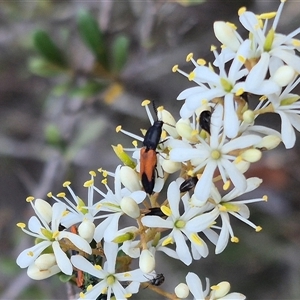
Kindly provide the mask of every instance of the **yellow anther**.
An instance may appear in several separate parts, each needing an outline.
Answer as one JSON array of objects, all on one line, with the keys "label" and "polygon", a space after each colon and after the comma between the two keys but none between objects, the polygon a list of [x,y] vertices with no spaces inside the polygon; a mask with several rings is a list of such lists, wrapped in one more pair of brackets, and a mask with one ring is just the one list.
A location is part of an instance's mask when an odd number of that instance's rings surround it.
[{"label": "yellow anther", "polygon": [[102,180],[101,183],[105,185],[107,185],[107,178],[106,178]]},{"label": "yellow anther", "polygon": [[192,61],[191,60],[193,57],[193,53],[189,53],[186,57],[186,62]]},{"label": "yellow anther", "polygon": [[63,213],[63,216],[65,216],[69,214],[69,211],[65,210]]},{"label": "yellow anther", "polygon": [[164,110],[164,106],[160,106],[157,108],[158,109],[156,110],[160,112]]},{"label": "yellow anther", "polygon": [[116,147],[116,150],[119,152],[124,152],[123,146],[120,144],[119,143]]},{"label": "yellow anther", "polygon": [[174,242],[172,237],[170,237],[166,238],[162,243],[162,246],[165,246],[169,244],[173,244],[173,242]]},{"label": "yellow anther", "polygon": [[126,277],[130,278],[131,276],[131,274],[127,272],[125,274],[124,272],[124,277]]},{"label": "yellow anther", "polygon": [[102,167],[101,169],[100,167],[97,171],[100,173],[104,172],[103,171]]},{"label": "yellow anther", "polygon": [[214,285],[210,287],[212,291],[213,290],[217,290],[221,288],[217,285]]},{"label": "yellow anther", "polygon": [[259,101],[264,101],[268,99],[267,96],[263,95],[259,98]]},{"label": "yellow anther", "polygon": [[100,265],[96,264],[95,266],[94,264],[94,268],[98,270],[102,270],[102,267]]},{"label": "yellow anther", "polygon": [[240,16],[244,13],[245,13],[247,9],[245,8],[247,7],[243,7],[239,8],[238,12],[238,16]]},{"label": "yellow anther", "polygon": [[33,251],[30,251],[26,254],[29,256],[33,257],[34,256],[34,252]]},{"label": "yellow anther", "polygon": [[267,13],[263,13],[258,16],[259,19],[271,19],[275,17],[277,13],[278,12],[271,12]]},{"label": "yellow anther", "polygon": [[[85,299],[85,294],[82,292],[80,292],[79,296],[81,299]],[[88,292],[88,289],[87,290]]]},{"label": "yellow anther", "polygon": [[234,162],[236,163],[236,164],[241,162],[243,160],[241,155],[237,156]]},{"label": "yellow anther", "polygon": [[256,232],[260,232],[262,229],[262,227],[261,226],[257,226],[255,229]]},{"label": "yellow anther", "polygon": [[67,181],[63,183],[63,187],[66,187],[70,185],[72,183],[69,181]]},{"label": "yellow anther", "polygon": [[188,76],[188,80],[190,81],[194,80],[195,76],[196,78],[196,74],[193,70]]},{"label": "yellow anther", "polygon": [[218,48],[216,46],[212,45],[211,46],[210,51],[214,51]]},{"label": "yellow anther", "polygon": [[204,244],[203,243],[202,241],[196,233],[192,233],[191,236],[191,241],[200,246]]},{"label": "yellow anther", "polygon": [[108,175],[108,174],[107,170],[103,170],[102,173],[103,177],[107,177]]},{"label": "yellow anther", "polygon": [[96,172],[92,170],[88,173],[92,176],[95,177],[96,177]]},{"label": "yellow anther", "polygon": [[231,184],[231,183],[229,180],[225,182],[223,186],[223,190],[225,191],[228,190]]},{"label": "yellow anther", "polygon": [[191,133],[192,136],[196,136],[198,133],[198,131],[196,130],[192,130]]},{"label": "yellow anther", "polygon": [[174,72],[174,73],[178,71],[179,66],[178,65],[174,65],[172,68],[172,72]]},{"label": "yellow anther", "polygon": [[47,193],[47,197],[52,198],[53,196],[52,192],[48,192],[50,193]]},{"label": "yellow anther", "polygon": [[120,125],[116,127],[116,131],[117,133],[121,131],[122,127],[121,125]]},{"label": "yellow anther", "polygon": [[192,169],[191,171],[190,169],[187,173],[187,175],[191,177],[194,176]]},{"label": "yellow anther", "polygon": [[164,205],[162,206],[160,207],[162,208],[160,208],[163,213],[167,216],[171,216],[172,214],[171,209],[168,207]]},{"label": "yellow anther", "polygon": [[90,180],[89,180],[85,182],[84,182],[83,186],[85,187],[89,187],[93,186],[94,182],[94,180],[92,179]]},{"label": "yellow anther", "polygon": [[152,102],[150,100],[146,99],[141,103],[141,106],[146,106],[150,104]]},{"label": "yellow anther", "polygon": [[22,229],[24,229],[26,227],[25,223],[19,222],[21,223],[17,223],[16,226]]},{"label": "yellow anther", "polygon": [[298,39],[292,39],[292,45],[295,47],[300,47],[300,40]]},{"label": "yellow anther", "polygon": [[138,146],[138,142],[135,140],[133,141],[132,142],[133,146],[136,148]]},{"label": "yellow anther", "polygon": [[268,196],[266,195],[265,194],[262,198],[263,200],[267,202],[268,200]]},{"label": "yellow anther", "polygon": [[228,22],[225,23],[230,26],[232,29],[237,30],[237,27],[234,23]]},{"label": "yellow anther", "polygon": [[126,299],[132,297],[132,294],[130,293],[125,294],[124,296]]},{"label": "yellow anther", "polygon": [[238,238],[234,236],[234,237],[231,238],[231,242],[236,243],[240,242],[239,241],[239,239]]},{"label": "yellow anther", "polygon": [[66,197],[66,194],[63,192],[60,193],[59,194],[58,192],[57,197],[62,197],[62,198]]},{"label": "yellow anther", "polygon": [[206,60],[202,58],[198,59],[197,60],[197,64],[201,66],[207,65],[206,64]]},{"label": "yellow anther", "polygon": [[29,196],[26,198],[26,202],[31,202],[35,199],[34,198],[33,196]]}]

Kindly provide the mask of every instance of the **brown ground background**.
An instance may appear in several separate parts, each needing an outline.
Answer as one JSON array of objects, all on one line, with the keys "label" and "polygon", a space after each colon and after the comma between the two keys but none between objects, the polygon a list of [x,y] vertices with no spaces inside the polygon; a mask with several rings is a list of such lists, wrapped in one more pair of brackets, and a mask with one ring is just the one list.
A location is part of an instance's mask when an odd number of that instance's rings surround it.
[{"label": "brown ground background", "polygon": [[[178,94],[189,85],[188,81],[179,75],[171,72],[172,65],[177,64],[185,70],[185,55],[193,51],[196,57],[210,58],[209,48],[211,44],[218,44],[212,33],[212,23],[217,20],[237,22],[237,9],[243,5],[258,13],[276,10],[280,1],[228,0],[209,0],[197,6],[185,7],[170,1],[41,1],[0,1],[0,8],[0,191],[0,299],[66,299],[66,287],[55,278],[38,282],[27,279],[25,270],[20,270],[15,264],[15,259],[22,250],[32,244],[32,239],[25,237],[14,225],[21,221],[27,222],[32,213],[25,199],[28,195],[44,198],[47,192],[60,193],[62,181],[71,180],[78,194],[82,193],[82,183],[88,179],[87,171],[101,167],[113,171],[119,162],[111,150],[111,144],[121,143],[130,147],[130,139],[114,132],[118,124],[138,134],[140,129],[149,127],[144,110],[140,106],[141,101],[148,98],[165,107],[177,118],[181,103],[175,100]],[[258,234],[240,222],[235,222],[235,234],[240,237],[239,245],[231,245],[219,256],[212,254],[207,258],[196,262],[192,269],[204,280],[205,276],[210,277],[212,285],[227,279],[232,285],[232,290],[242,292],[250,299],[300,299],[300,196],[299,180],[300,176],[299,147],[298,141],[295,148],[287,151],[282,147],[264,155],[263,159],[252,167],[250,175],[262,177],[265,182],[255,194],[259,196],[269,194],[269,203],[251,205],[252,220],[263,227],[263,231]],[[32,32],[37,29],[46,29],[68,55],[77,68],[90,68],[93,59],[90,53],[79,39],[76,27],[76,15],[80,8],[90,9],[98,20],[108,40],[120,33],[127,34],[130,39],[130,55],[129,60],[121,76],[126,91],[111,105],[104,104],[102,95],[84,99],[67,95],[55,96],[52,89],[62,78],[42,78],[29,72],[28,59],[38,55],[32,46]],[[300,26],[300,1],[287,1],[279,26],[280,32],[287,33]],[[170,260],[167,268],[156,270],[166,276],[164,287],[171,291],[189,270]],[[49,124],[56,124],[60,130],[68,149],[67,156],[45,142],[44,131]],[[159,299],[148,290],[144,290],[141,296],[134,295],[132,299]],[[272,122],[277,130],[280,125],[279,118],[266,116],[260,122]],[[78,141],[83,131],[87,141]]]}]

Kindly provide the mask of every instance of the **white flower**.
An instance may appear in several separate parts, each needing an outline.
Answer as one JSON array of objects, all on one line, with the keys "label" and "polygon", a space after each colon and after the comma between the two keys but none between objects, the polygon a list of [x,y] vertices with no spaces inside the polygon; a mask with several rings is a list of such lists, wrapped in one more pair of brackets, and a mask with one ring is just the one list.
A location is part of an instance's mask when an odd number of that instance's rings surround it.
[{"label": "white flower", "polygon": [[194,167],[193,172],[195,173],[204,168],[203,172],[195,188],[195,195],[198,200],[198,205],[203,205],[207,200],[209,196],[212,184],[212,180],[216,169],[218,169],[224,183],[226,183],[227,179],[229,178],[239,191],[244,191],[246,188],[246,179],[242,172],[238,170],[233,161],[239,156],[236,154],[230,154],[234,150],[248,148],[260,142],[262,138],[257,135],[249,135],[238,137],[229,141],[226,138],[224,134],[221,134],[223,109],[222,105],[218,105],[211,117],[211,136],[209,142],[204,141],[200,136],[199,139],[201,143],[194,145],[194,147],[190,146],[183,142],[182,143],[182,147],[173,148],[170,152],[170,158],[175,161],[181,161],[183,162],[191,160],[191,162]]},{"label": "white flower", "polygon": [[109,174],[114,177],[114,192],[110,189],[105,180],[103,182],[107,190],[107,194],[103,192],[95,186],[93,185],[94,191],[99,194],[104,198],[99,201],[94,205],[98,211],[105,212],[110,212],[110,214],[102,215],[98,218],[106,218],[96,227],[95,232],[94,238],[98,243],[103,237],[107,241],[112,241],[118,229],[118,225],[119,219],[124,213],[128,213],[128,211],[123,211],[121,206],[124,206],[123,199],[125,198],[129,198],[137,204],[141,203],[145,198],[147,194],[143,191],[136,191],[131,193],[128,189],[122,187],[121,183],[120,172],[121,166],[118,166],[116,169],[114,174]]},{"label": "white flower", "polygon": [[257,198],[245,200],[233,200],[244,194],[252,191],[256,189],[262,182],[262,180],[256,177],[252,177],[246,180],[247,187],[245,191],[241,192],[234,188],[227,194],[222,197],[216,187],[213,188],[211,192],[211,196],[219,212],[222,221],[222,225],[220,235],[218,241],[216,245],[215,253],[218,254],[224,250],[228,243],[229,235],[232,242],[238,242],[238,238],[234,236],[233,230],[231,225],[229,215],[233,216],[255,229],[258,233],[261,229],[261,227],[254,224],[249,220],[250,212],[246,204],[257,202],[266,201],[268,197]]},{"label": "white flower", "polygon": [[[237,104],[234,97],[242,95],[245,91],[260,95],[275,92],[279,90],[279,86],[274,82],[269,80],[265,80],[266,73],[268,69],[268,59],[262,59],[252,68],[250,72],[243,66],[249,51],[250,41],[246,40],[241,45],[232,62],[228,72],[226,71],[224,58],[218,54],[214,49],[214,52],[219,70],[219,75],[210,67],[200,65],[191,57],[190,59],[195,66],[194,70],[188,77],[200,86],[198,87],[188,88],[179,94],[177,100],[187,99],[185,103],[186,108],[181,111],[181,117],[188,118],[200,107],[204,100],[209,101],[219,97],[224,97],[224,129],[226,136],[232,138],[237,135],[239,127],[239,121],[237,113]],[[240,81],[246,76],[245,81]],[[182,72],[180,73],[187,75]]]},{"label": "white flower", "polygon": [[[169,185],[167,193],[170,207],[162,207],[163,212],[168,216],[167,219],[163,219],[157,216],[146,216],[142,218],[143,225],[152,228],[167,228],[172,230],[167,236],[163,238],[162,246],[165,246],[171,243],[176,243],[176,251],[179,258],[182,261],[187,265],[191,264],[192,260],[192,256],[186,243],[187,238],[193,246],[193,250],[200,256],[205,257],[208,255],[208,249],[206,243],[201,239],[197,233],[198,232],[202,231],[211,226],[216,217],[217,213],[216,210],[197,216],[199,210],[185,205],[185,212],[181,215],[179,211],[180,197],[179,185],[175,182],[173,182]],[[194,224],[197,224],[197,232],[194,228]]]},{"label": "white flower", "polygon": [[[295,54],[295,50],[299,46],[299,42],[293,38],[300,33],[300,27],[287,35],[276,33],[277,27],[285,1],[282,0],[277,11],[272,25],[270,29],[268,29],[268,18],[274,17],[273,13],[267,13],[257,17],[254,13],[247,11],[240,13],[240,21],[245,28],[250,32],[251,46],[248,58],[259,58],[264,53],[268,55],[264,58],[270,60],[269,66],[271,73],[274,68],[276,69],[284,63],[292,67],[299,73],[300,71],[300,58]],[[266,19],[264,24],[260,23],[265,17]]]},{"label": "white flower", "polygon": [[[33,264],[34,262],[46,248],[51,247],[56,259],[57,265],[62,272],[71,276],[73,269],[67,254],[62,249],[60,243],[61,239],[67,239],[80,250],[90,254],[92,251],[90,245],[84,239],[77,235],[70,232],[60,230],[59,227],[62,219],[66,211],[66,206],[62,203],[54,203],[52,210],[52,217],[50,225],[36,210],[34,204],[32,203],[33,199],[30,202],[38,215],[39,219],[35,216],[31,217],[28,224],[29,230],[24,229],[25,225],[22,223],[17,225],[27,234],[39,239],[39,241],[36,245],[21,252],[17,259],[17,263],[21,268],[25,268]],[[44,201],[39,199],[38,199],[35,201]]]},{"label": "white flower", "polygon": [[[93,286],[87,287],[87,291],[85,294],[81,293],[81,298],[85,298],[90,300],[98,298],[105,290],[107,295],[107,299],[111,298],[113,293],[116,299],[123,299],[127,298],[130,294],[138,292],[139,286],[141,282],[145,282],[148,280],[141,271],[138,269],[131,271],[119,273],[116,272],[116,259],[118,252],[118,244],[104,242],[104,250],[106,261],[104,264],[103,269],[98,265],[92,265],[88,260],[83,257],[79,255],[72,256],[71,259],[72,264],[78,269],[95,277],[99,282]],[[126,284],[126,287],[122,286]]]},{"label": "white flower", "polygon": [[194,273],[193,272],[189,272],[186,277],[186,282],[188,286],[190,291],[193,295],[195,300],[205,300],[209,292],[209,281],[207,277],[206,279],[206,288],[207,289],[203,290],[202,283],[198,276]]},{"label": "white flower", "polygon": [[[281,134],[282,140],[286,148],[289,149],[293,147],[295,143],[296,139],[294,128],[298,131],[300,131],[300,101],[299,103],[300,96],[297,94],[293,94],[289,92],[294,89],[300,82],[300,77],[289,84],[287,86],[281,93],[272,94],[268,95],[268,100],[272,103],[273,109],[275,113],[279,114],[281,121]],[[268,101],[266,105],[269,103]]]}]

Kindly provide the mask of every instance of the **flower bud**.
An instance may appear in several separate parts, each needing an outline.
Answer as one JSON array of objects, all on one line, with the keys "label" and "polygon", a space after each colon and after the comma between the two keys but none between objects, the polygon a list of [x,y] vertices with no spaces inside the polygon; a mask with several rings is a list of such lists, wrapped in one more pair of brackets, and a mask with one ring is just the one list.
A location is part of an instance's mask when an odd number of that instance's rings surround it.
[{"label": "flower bud", "polygon": [[292,67],[287,65],[282,65],[284,66],[279,67],[276,71],[271,78],[275,83],[281,87],[287,86],[294,78],[295,76],[295,71]]},{"label": "flower bud", "polygon": [[61,271],[57,265],[55,265],[50,268],[46,270],[42,270],[42,272],[33,262],[33,264],[29,266],[27,270],[27,274],[31,279],[38,280],[42,280],[50,277],[60,272],[62,272]]},{"label": "flower bud", "polygon": [[181,299],[183,299],[187,298],[189,294],[189,290],[188,286],[185,283],[181,283],[176,286],[174,291],[177,297]]},{"label": "flower bud", "polygon": [[242,159],[251,163],[257,162],[261,158],[262,154],[260,150],[256,149],[249,149],[245,151],[241,154],[241,157],[244,158]]},{"label": "flower bud", "polygon": [[139,267],[143,273],[151,273],[155,268],[155,259],[153,255],[148,249],[143,249],[145,250],[142,250],[139,260]]},{"label": "flower bud", "polygon": [[246,110],[243,114],[243,121],[248,124],[252,124],[253,123],[255,118],[255,114],[254,114],[253,110]]},{"label": "flower bud", "polygon": [[229,24],[223,21],[216,21],[213,26],[215,35],[218,40],[227,47],[235,52],[237,51],[240,45],[240,43],[235,33],[236,32],[233,27]]},{"label": "flower bud", "polygon": [[250,163],[249,162],[244,160],[240,160],[239,162],[235,162],[235,165],[238,170],[242,173],[245,173],[249,168],[250,167]]},{"label": "flower bud", "polygon": [[176,124],[176,129],[179,135],[184,138],[191,142],[197,143],[196,142],[199,140],[195,137],[194,132],[194,131],[191,126],[189,120],[180,119]]},{"label": "flower bud", "polygon": [[40,199],[36,199],[34,203],[34,205],[38,213],[44,218],[47,223],[50,223],[52,219],[52,208],[50,204],[44,200]]},{"label": "flower bud", "polygon": [[35,264],[37,268],[41,271],[47,270],[51,268],[52,266],[56,265],[56,259],[54,254],[42,254],[35,260]]},{"label": "flower bud", "polygon": [[161,165],[163,169],[165,172],[170,174],[174,173],[179,170],[180,170],[181,166],[181,163],[179,162],[173,162],[172,160],[168,159],[164,159]]},{"label": "flower bud", "polygon": [[256,144],[255,147],[262,150],[270,150],[276,148],[281,142],[281,138],[278,136],[273,135],[270,135],[263,137],[260,143]]},{"label": "flower bud", "polygon": [[140,178],[139,177],[136,171],[130,167],[126,166],[122,166],[120,170],[120,178],[122,183],[128,190],[132,192],[141,190]]},{"label": "flower bud", "polygon": [[89,243],[93,240],[95,229],[95,224],[90,220],[85,219],[85,220],[81,221],[83,222],[78,226],[78,234],[83,238]]},{"label": "flower bud", "polygon": [[140,210],[138,204],[130,197],[123,197],[120,203],[120,206],[123,212],[132,218],[137,219],[140,215]]},{"label": "flower bud", "polygon": [[124,151],[122,145],[118,144],[117,146],[113,146],[112,144],[112,147],[115,153],[118,157],[124,164],[125,165],[130,167],[131,168],[135,168],[136,164],[135,163],[129,155],[125,152]]},{"label": "flower bud", "polygon": [[178,138],[179,136],[178,132],[177,131],[175,125],[176,127],[176,122],[174,118],[170,112],[164,109],[160,111],[161,115],[161,119],[164,123],[163,125],[163,129],[171,136],[174,138]]},{"label": "flower bud", "polygon": [[213,291],[214,299],[218,299],[223,297],[227,295],[228,294],[230,290],[230,286],[229,282],[225,281],[221,282],[215,286],[211,287]]}]

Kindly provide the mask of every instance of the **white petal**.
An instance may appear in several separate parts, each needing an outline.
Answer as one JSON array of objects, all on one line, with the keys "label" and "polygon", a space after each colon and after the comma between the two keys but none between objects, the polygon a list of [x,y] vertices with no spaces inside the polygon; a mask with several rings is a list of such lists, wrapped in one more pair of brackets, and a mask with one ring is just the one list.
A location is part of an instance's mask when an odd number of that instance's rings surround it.
[{"label": "white petal", "polygon": [[260,136],[256,135],[244,135],[232,140],[227,143],[222,147],[222,151],[223,153],[227,153],[233,150],[241,149],[249,147],[254,145],[260,142],[262,139]]},{"label": "white petal", "polygon": [[198,87],[193,87],[186,89],[179,94],[177,98],[177,100],[183,100],[190,96],[194,94],[197,94],[204,91],[205,89],[202,87],[196,86]]},{"label": "white petal", "polygon": [[173,181],[169,186],[167,191],[167,195],[172,213],[175,218],[177,218],[180,216],[179,211],[180,192],[179,187],[175,181]]},{"label": "white petal", "polygon": [[189,288],[195,299],[200,300],[204,300],[205,298],[205,296],[203,292],[202,282],[201,281],[197,275],[195,273],[189,272],[186,277],[186,281]]},{"label": "white petal", "polygon": [[152,227],[157,228],[173,228],[174,225],[172,221],[168,220],[165,220],[157,216],[147,216],[143,217],[141,221],[142,221],[143,225],[151,228]]},{"label": "white petal", "polygon": [[174,239],[176,243],[176,251],[178,255],[179,259],[187,265],[190,265],[192,261],[192,258],[189,250],[184,237],[180,230],[174,230],[173,233],[174,235]]},{"label": "white petal", "polygon": [[60,268],[56,265],[55,265],[50,268],[46,270],[42,270],[42,272],[34,263],[30,265],[27,270],[27,274],[31,279],[38,280],[42,280],[50,277],[61,272]]},{"label": "white petal", "polygon": [[68,275],[72,275],[73,269],[72,265],[68,257],[65,252],[61,249],[59,243],[56,241],[55,240],[52,244],[53,249],[57,263],[58,266],[62,272]]},{"label": "white petal", "polygon": [[25,268],[29,266],[32,262],[34,262],[37,257],[41,254],[43,250],[47,248],[52,243],[49,241],[43,241],[39,243],[30,248],[23,250],[19,255],[16,261],[16,262],[21,268]]},{"label": "white petal", "polygon": [[92,252],[92,250],[89,244],[85,239],[78,235],[70,232],[62,231],[59,234],[59,239],[66,238],[70,240],[77,248],[86,253],[91,254]]},{"label": "white petal", "polygon": [[[170,150],[170,159],[175,162],[182,162],[195,158],[199,158],[199,154],[201,152],[197,149],[191,148],[193,149],[188,149],[184,148],[184,149],[177,148]],[[204,156],[203,158],[205,158]]]},{"label": "white petal", "polygon": [[229,138],[233,138],[237,135],[239,127],[239,123],[237,115],[234,106],[233,94],[226,94],[225,96],[224,103],[225,107],[224,108],[224,129],[225,133]]},{"label": "white petal", "polygon": [[215,209],[208,213],[203,213],[202,215],[194,217],[194,218],[188,221],[186,225],[186,229],[192,232],[200,232],[209,227],[215,220],[218,217],[219,213],[218,209],[216,207]]},{"label": "white petal", "polygon": [[75,255],[71,257],[71,261],[72,263],[77,269],[82,270],[82,271],[101,279],[105,277],[105,274],[103,270],[99,270],[94,267],[89,261],[80,255]]}]

